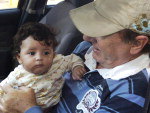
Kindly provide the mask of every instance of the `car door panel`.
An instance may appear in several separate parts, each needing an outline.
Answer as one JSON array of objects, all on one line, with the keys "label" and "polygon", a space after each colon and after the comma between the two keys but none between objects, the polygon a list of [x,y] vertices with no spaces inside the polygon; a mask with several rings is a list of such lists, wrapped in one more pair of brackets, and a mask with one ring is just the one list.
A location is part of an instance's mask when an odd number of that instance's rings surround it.
[{"label": "car door panel", "polygon": [[0,24],[0,77],[1,81],[3,79],[9,74],[13,67],[12,60],[13,62],[12,51],[12,43],[13,39],[12,39],[15,34],[17,30],[18,25],[21,13],[19,9],[15,8],[17,9],[1,10],[0,13],[0,21],[1,19]]}]

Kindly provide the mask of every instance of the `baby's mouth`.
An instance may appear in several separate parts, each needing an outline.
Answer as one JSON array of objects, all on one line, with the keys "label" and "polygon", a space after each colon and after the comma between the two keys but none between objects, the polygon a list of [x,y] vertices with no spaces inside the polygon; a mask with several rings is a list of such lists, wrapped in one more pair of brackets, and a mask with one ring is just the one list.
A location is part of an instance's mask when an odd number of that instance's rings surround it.
[{"label": "baby's mouth", "polygon": [[44,66],[43,64],[39,64],[34,66],[36,68],[40,68]]}]

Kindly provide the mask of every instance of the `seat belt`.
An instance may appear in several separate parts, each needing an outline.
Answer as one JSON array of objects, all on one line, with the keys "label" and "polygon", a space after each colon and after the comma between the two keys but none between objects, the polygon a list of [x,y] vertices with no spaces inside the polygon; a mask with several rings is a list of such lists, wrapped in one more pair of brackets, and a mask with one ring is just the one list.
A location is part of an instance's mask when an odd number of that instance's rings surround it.
[{"label": "seat belt", "polygon": [[26,0],[25,4],[24,5],[23,10],[19,24],[19,26],[20,26],[25,23],[28,22],[35,22],[39,21],[40,17],[44,15],[45,9],[45,5],[47,2],[47,0]]}]

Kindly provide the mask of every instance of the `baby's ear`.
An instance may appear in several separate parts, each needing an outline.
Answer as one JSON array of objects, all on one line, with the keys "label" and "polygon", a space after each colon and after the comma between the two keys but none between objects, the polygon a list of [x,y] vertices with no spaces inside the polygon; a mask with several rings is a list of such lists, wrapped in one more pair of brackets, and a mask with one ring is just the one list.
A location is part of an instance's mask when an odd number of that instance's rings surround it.
[{"label": "baby's ear", "polygon": [[20,54],[18,54],[17,53],[16,58],[20,65],[21,63],[22,65],[22,61],[20,57]]}]

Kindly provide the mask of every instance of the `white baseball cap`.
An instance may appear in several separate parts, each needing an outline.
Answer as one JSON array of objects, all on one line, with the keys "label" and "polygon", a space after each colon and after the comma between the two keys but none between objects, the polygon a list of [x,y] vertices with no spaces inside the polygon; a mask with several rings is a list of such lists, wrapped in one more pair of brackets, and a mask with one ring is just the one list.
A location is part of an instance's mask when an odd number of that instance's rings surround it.
[{"label": "white baseball cap", "polygon": [[92,2],[81,7],[71,10],[70,13],[71,18],[77,28],[84,34],[88,36],[95,37],[106,36],[122,30],[125,29],[131,29],[131,30],[141,34],[148,35],[150,35],[150,0],[96,0]]}]

